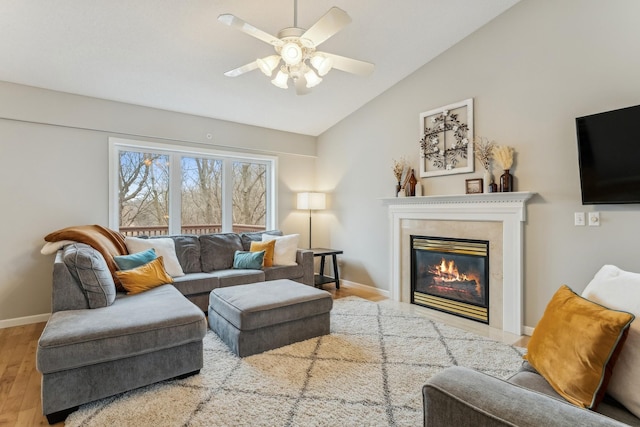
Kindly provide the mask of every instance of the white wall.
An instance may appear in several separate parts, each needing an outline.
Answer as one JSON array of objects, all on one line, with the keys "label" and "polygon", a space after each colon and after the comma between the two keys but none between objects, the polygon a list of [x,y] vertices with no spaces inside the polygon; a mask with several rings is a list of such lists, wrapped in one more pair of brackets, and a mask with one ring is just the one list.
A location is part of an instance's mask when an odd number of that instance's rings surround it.
[{"label": "white wall", "polygon": [[[580,293],[601,265],[611,263],[632,271],[640,271],[636,247],[640,229],[640,209],[638,205],[581,206],[574,117],[640,104],[640,25],[640,2],[633,0],[524,0],[319,137],[318,142],[317,189],[332,192],[332,209],[324,214],[324,244],[344,250],[342,275],[345,279],[388,290],[390,246],[386,209],[377,198],[393,196],[395,181],[391,172],[391,159],[405,154],[418,168],[418,117],[421,112],[474,97],[475,133],[514,147],[517,153],[514,173],[516,190],[539,192],[528,207],[528,220],[525,226],[525,325],[535,326],[552,294],[564,283]],[[421,179],[427,195],[464,193],[464,179],[483,176],[478,173]],[[573,216],[574,211],[601,211],[601,225],[597,227],[574,227]]]},{"label": "white wall", "polygon": [[[0,327],[35,319],[30,317],[50,312],[51,275],[53,255],[45,256],[40,254],[44,236],[54,230],[72,225],[97,224],[108,226],[108,137],[113,136],[195,146],[212,146],[217,149],[241,150],[277,156],[279,172],[278,214],[280,227],[287,233],[300,232],[303,243],[307,237],[305,212],[295,211],[295,192],[312,189],[315,170],[316,138],[199,117],[0,82],[0,200],[1,206],[0,237]],[[206,133],[212,133],[213,140],[206,139]]]}]

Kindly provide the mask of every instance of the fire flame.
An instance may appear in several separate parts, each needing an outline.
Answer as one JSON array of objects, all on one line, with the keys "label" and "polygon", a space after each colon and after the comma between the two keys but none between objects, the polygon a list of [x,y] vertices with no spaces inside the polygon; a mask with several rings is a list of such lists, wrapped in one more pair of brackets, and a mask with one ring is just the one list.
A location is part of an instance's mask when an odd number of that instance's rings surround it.
[{"label": "fire flame", "polygon": [[458,269],[453,260],[446,261],[443,257],[439,265],[431,266],[429,269],[429,273],[439,277],[444,281],[447,282],[461,281],[474,280],[474,277],[470,277],[465,274],[461,274]]}]

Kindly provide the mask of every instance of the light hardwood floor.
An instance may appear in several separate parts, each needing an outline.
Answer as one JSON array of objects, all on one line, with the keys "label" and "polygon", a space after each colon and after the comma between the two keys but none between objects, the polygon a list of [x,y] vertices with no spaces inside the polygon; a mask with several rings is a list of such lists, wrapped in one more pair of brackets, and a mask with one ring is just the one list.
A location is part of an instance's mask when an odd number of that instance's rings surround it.
[{"label": "light hardwood floor", "polygon": [[[35,367],[35,354],[38,340],[46,323],[37,323],[12,328],[0,329],[0,426],[29,426],[48,425],[46,418],[42,414],[41,409],[40,386],[41,376]],[[342,287],[339,291],[330,285],[325,288],[331,293],[334,299],[343,298],[349,296],[356,296],[384,304],[390,304],[402,310],[418,313],[439,321],[446,321],[450,323],[450,319],[443,319],[442,314],[404,303],[395,303],[376,293],[356,288]],[[462,321],[458,326],[476,333],[515,345],[526,346],[529,337],[505,337],[485,326],[477,327],[471,327]],[[54,425],[63,427],[64,423],[58,423]]]}]

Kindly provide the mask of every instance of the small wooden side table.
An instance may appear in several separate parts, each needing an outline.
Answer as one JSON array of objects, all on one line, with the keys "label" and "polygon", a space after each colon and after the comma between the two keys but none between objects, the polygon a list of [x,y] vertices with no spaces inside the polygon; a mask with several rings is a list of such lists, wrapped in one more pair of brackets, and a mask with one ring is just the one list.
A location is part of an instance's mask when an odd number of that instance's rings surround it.
[{"label": "small wooden side table", "polygon": [[[338,263],[337,262],[337,254],[343,254],[342,250],[331,249],[325,248],[312,248],[313,253],[314,257],[321,257],[320,266],[320,273],[314,276],[314,282],[316,287],[322,287],[323,284],[335,282],[336,286],[336,290],[340,288]],[[325,276],[324,272],[325,264],[325,256],[332,256],[332,261],[334,273],[334,277]]]}]

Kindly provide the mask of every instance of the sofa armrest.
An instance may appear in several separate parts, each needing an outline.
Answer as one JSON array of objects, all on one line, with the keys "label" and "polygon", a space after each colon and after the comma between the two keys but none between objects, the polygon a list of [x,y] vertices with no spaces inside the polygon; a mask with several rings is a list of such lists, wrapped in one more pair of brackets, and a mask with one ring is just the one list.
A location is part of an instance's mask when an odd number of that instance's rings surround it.
[{"label": "sofa armrest", "polygon": [[67,266],[63,260],[63,251],[61,248],[56,254],[53,265],[52,284],[52,300],[51,307],[53,313],[64,310],[88,309],[89,305],[88,301],[80,285],[71,274]]},{"label": "sofa armrest", "polygon": [[296,260],[297,264],[301,265],[303,269],[303,274],[302,283],[310,286],[314,286],[314,260],[313,251],[305,249],[298,249],[296,255]]},{"label": "sofa armrest", "polygon": [[625,426],[623,424],[594,412],[574,406],[568,403],[470,369],[461,367],[452,367],[444,370],[430,378],[423,387],[424,425],[429,427],[452,426],[460,427],[465,426],[487,427],[492,426],[584,426]]}]

